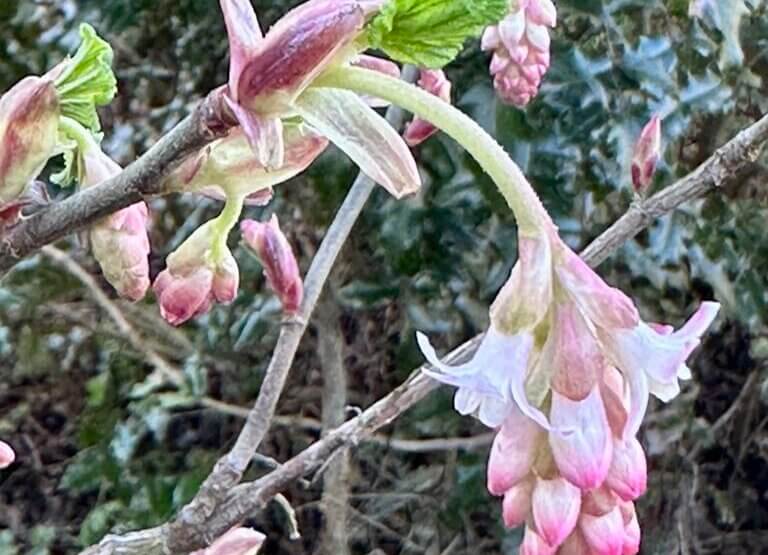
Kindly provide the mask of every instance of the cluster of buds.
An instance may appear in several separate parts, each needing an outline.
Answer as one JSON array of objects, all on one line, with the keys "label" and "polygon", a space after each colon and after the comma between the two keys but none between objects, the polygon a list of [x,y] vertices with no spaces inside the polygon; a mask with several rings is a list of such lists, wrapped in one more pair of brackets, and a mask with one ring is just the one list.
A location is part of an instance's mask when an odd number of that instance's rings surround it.
[{"label": "cluster of buds", "polygon": [[[442,70],[421,70],[418,85],[425,90],[438,97],[449,104],[451,100],[451,83]],[[404,139],[409,146],[417,146],[437,132],[437,128],[430,123],[418,117],[415,117],[406,127],[404,134]]]},{"label": "cluster of buds", "polygon": [[12,464],[15,460],[15,454],[13,450],[6,442],[0,441],[0,469],[6,468]]},{"label": "cluster of buds", "polygon": [[633,188],[637,194],[643,196],[649,189],[653,179],[657,164],[661,156],[661,121],[658,115],[654,115],[651,119],[644,127],[635,145],[633,156],[631,163],[631,173]]},{"label": "cluster of buds", "polygon": [[266,538],[263,534],[251,528],[241,527],[237,527],[230,530],[212,543],[208,548],[196,551],[189,555],[256,555],[260,549]]},{"label": "cluster of buds", "polygon": [[[454,406],[461,414],[473,414],[490,427],[500,427],[489,463],[489,488],[492,494],[504,495],[504,514],[508,526],[528,523],[524,553],[588,553],[613,554],[637,552],[639,529],[631,502],[645,490],[646,474],[644,454],[636,438],[651,393],[666,403],[680,392],[678,380],[691,378],[686,361],[719,311],[719,304],[706,301],[681,329],[642,322],[632,301],[620,291],[609,286],[560,240],[553,226],[537,235],[520,236],[518,261],[491,309],[491,326],[472,361],[456,367],[443,364],[423,334],[418,337],[423,353],[435,369],[427,370],[429,376],[457,387]],[[570,546],[588,545],[586,551],[570,550]]]},{"label": "cluster of buds", "polygon": [[242,235],[246,244],[258,257],[262,264],[266,278],[271,288],[281,301],[283,309],[286,314],[294,314],[299,310],[303,296],[303,284],[297,261],[290,244],[281,229],[276,214],[268,222],[263,223],[252,220],[244,220],[241,224]]},{"label": "cluster of buds", "polygon": [[537,93],[542,79],[550,64],[550,38],[548,28],[556,25],[556,9],[551,0],[512,0],[513,9],[504,20],[493,26],[488,27],[483,34],[481,45],[482,49],[493,53],[489,72],[494,76],[494,85],[501,99],[506,102],[519,107],[525,107]]},{"label": "cluster of buds", "polygon": [[239,270],[236,261],[225,244],[221,244],[222,234],[216,228],[218,220],[212,220],[198,228],[181,246],[168,256],[166,269],[159,274],[153,284],[153,289],[158,300],[163,318],[171,324],[178,326],[190,319],[208,313],[214,302],[225,303],[232,302],[236,297],[239,284]]}]

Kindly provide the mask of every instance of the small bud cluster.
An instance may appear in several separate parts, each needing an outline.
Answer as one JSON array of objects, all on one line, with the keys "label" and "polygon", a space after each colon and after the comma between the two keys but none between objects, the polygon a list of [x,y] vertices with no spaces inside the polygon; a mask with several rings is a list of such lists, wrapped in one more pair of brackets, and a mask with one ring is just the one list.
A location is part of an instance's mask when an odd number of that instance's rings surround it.
[{"label": "small bud cluster", "polygon": [[494,85],[501,99],[510,104],[520,107],[526,106],[537,93],[542,79],[550,64],[550,39],[548,27],[554,27],[556,23],[556,9],[551,0],[518,0],[514,5],[515,9],[503,20],[496,25],[488,27],[483,34],[481,46],[483,50],[493,51],[490,70],[494,78]]}]

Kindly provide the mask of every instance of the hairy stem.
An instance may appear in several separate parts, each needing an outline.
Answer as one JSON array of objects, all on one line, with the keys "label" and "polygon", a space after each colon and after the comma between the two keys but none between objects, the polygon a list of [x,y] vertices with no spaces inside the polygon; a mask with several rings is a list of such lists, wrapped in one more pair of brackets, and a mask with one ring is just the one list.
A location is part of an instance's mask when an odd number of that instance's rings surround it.
[{"label": "hairy stem", "polygon": [[413,85],[371,70],[356,68],[338,68],[329,71],[318,79],[317,85],[345,89],[385,99],[410,111],[444,131],[467,150],[494,181],[514,213],[522,234],[534,234],[542,230],[552,230],[554,225],[535,192],[519,168],[499,144],[472,119],[454,107],[435,96]]}]

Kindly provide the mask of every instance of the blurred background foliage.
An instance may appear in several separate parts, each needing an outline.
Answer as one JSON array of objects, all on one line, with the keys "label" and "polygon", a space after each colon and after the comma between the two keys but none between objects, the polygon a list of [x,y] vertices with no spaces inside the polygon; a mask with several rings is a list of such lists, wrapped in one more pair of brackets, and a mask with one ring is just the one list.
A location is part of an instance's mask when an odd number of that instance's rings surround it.
[{"label": "blurred background foliage", "polygon": [[[164,325],[151,298],[137,305],[117,304],[153,350],[184,371],[182,387],[161,385],[143,353],[135,352],[83,285],[41,254],[24,261],[0,285],[0,436],[14,444],[20,461],[0,475],[0,553],[74,553],[106,534],[162,523],[192,497],[215,460],[230,444],[242,422],[235,413],[255,398],[280,324],[279,305],[265,286],[259,265],[231,238],[241,269],[241,291],[237,301],[177,330]],[[727,139],[768,111],[768,6],[761,0],[719,2],[704,20],[689,18],[686,0],[559,0],[551,67],[538,98],[524,112],[496,102],[487,72],[487,57],[472,43],[447,70],[454,83],[454,102],[496,136],[530,177],[573,248],[583,247],[625,211],[632,201],[629,166],[633,142],[653,112],[663,116],[665,154],[653,188],[658,191],[694,169]],[[642,438],[650,457],[651,485],[639,506],[644,535],[643,553],[768,553],[768,381],[768,283],[768,201],[765,156],[717,194],[661,219],[601,266],[602,275],[637,299],[645,318],[679,324],[700,300],[714,297],[725,305],[723,316],[692,361],[694,379],[671,405],[653,404]],[[423,329],[446,350],[484,329],[488,307],[515,260],[515,223],[494,188],[462,150],[440,134],[415,151],[426,182],[418,196],[399,203],[376,190],[343,253],[327,293],[339,316],[312,328],[303,343],[274,425],[250,478],[299,452],[319,436],[322,371],[317,354],[331,324],[342,335],[349,405],[364,408],[389,391],[421,363],[413,333]],[[21,0],[0,3],[0,90],[27,74],[43,72],[76,46],[78,22],[90,21],[113,45],[120,95],[103,114],[106,150],[125,165],[181,119],[200,96],[227,78],[226,36],[216,0]],[[480,424],[453,414],[450,391],[442,388],[386,430],[382,436],[355,449],[349,481],[348,533],[351,553],[517,553],[521,532],[502,529],[499,504],[484,489],[487,447],[421,452],[385,437],[413,439],[469,437],[487,433]],[[254,219],[278,213],[306,269],[355,173],[353,165],[332,148],[303,175],[278,188],[272,205],[248,211]],[[285,514],[271,505],[249,523],[270,534],[267,553],[319,553],[323,518],[321,477],[285,492],[296,510],[303,539],[290,542]],[[213,201],[181,195],[152,201],[153,274],[163,268],[165,256],[219,208]],[[79,237],[60,243],[112,295]],[[296,2],[257,0],[254,4],[265,26]],[[51,190],[54,200],[70,192]]]}]

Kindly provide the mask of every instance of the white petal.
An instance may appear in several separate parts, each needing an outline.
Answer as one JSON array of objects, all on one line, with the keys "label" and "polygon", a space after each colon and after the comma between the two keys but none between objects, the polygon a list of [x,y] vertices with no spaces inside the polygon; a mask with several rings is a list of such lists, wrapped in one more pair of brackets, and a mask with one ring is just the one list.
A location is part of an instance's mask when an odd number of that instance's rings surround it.
[{"label": "white petal", "polygon": [[657,381],[652,378],[648,378],[649,392],[655,396],[663,402],[668,402],[675,398],[680,392],[679,382],[675,379],[672,383],[665,384]]},{"label": "white petal", "polygon": [[627,423],[624,432],[623,436],[625,440],[636,435],[640,427],[648,406],[649,387],[647,375],[643,372],[633,372],[624,374],[628,384],[630,393],[629,412]]},{"label": "white petal", "polygon": [[295,107],[298,114],[309,124],[331,140],[355,162],[363,172],[398,199],[420,189],[421,181],[416,164],[407,145],[391,125],[356,95],[348,91],[325,88],[309,88],[296,101]]}]

